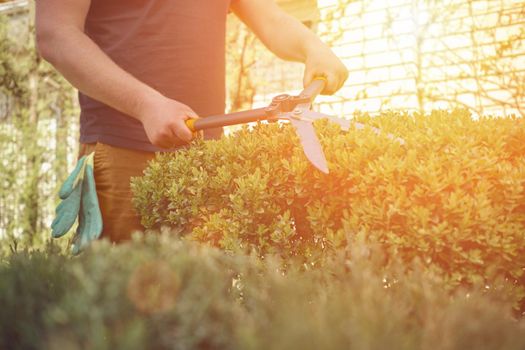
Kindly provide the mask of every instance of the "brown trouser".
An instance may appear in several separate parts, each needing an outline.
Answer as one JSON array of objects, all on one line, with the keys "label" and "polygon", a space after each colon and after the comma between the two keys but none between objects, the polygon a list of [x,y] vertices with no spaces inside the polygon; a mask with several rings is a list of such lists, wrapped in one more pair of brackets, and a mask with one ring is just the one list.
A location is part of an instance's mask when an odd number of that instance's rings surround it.
[{"label": "brown trouser", "polygon": [[94,144],[80,144],[79,157],[95,152],[94,159],[94,174],[98,199],[102,215],[103,225],[103,231],[101,237],[108,237],[113,243],[129,239],[134,231],[142,231],[143,227],[140,223],[140,219],[132,204],[132,194],[130,188],[130,178],[142,175],[148,161],[154,158],[154,153],[133,150],[115,147],[100,143]]}]

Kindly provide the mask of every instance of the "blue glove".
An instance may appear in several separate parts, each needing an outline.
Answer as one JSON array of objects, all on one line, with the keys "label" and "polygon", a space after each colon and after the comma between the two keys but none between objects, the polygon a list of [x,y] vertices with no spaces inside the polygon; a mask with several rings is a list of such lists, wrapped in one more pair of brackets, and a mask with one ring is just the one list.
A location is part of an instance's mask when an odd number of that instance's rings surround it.
[{"label": "blue glove", "polygon": [[92,241],[98,238],[102,231],[102,218],[97,197],[93,169],[93,162],[94,152],[86,156],[82,157],[78,162],[74,170],[68,177],[60,189],[59,194],[62,201],[56,208],[56,216],[52,224],[52,237],[57,238],[62,236],[70,230],[78,215],[79,223],[75,235],[72,240],[72,253],[75,255],[81,252]]}]

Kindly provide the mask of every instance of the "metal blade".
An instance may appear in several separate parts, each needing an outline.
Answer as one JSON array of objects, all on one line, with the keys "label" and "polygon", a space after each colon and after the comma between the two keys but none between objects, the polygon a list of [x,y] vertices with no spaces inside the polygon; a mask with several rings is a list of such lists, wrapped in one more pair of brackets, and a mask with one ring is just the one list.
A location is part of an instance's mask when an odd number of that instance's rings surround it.
[{"label": "metal blade", "polygon": [[321,145],[317,136],[314,128],[312,122],[306,120],[302,120],[290,118],[291,123],[295,128],[302,144],[303,150],[306,156],[312,164],[318,169],[326,174],[330,173],[329,172],[327,162],[323,151]]},{"label": "metal blade", "polygon": [[[318,112],[307,110],[302,112],[301,117],[302,119],[312,121],[325,118],[340,125],[343,131],[348,131],[352,124],[356,129],[361,130],[365,129],[365,125],[361,123],[349,120],[328,115]],[[397,137],[390,133],[386,133],[386,136],[392,140],[399,142],[403,146],[405,143],[404,139]],[[375,134],[379,135],[383,132],[380,129],[372,126],[368,126]]]},{"label": "metal blade", "polygon": [[312,121],[322,119],[327,119],[332,122],[336,123],[340,126],[342,130],[347,131],[351,125],[351,121],[322,113],[309,110],[307,110],[302,112],[301,118],[304,119]]}]

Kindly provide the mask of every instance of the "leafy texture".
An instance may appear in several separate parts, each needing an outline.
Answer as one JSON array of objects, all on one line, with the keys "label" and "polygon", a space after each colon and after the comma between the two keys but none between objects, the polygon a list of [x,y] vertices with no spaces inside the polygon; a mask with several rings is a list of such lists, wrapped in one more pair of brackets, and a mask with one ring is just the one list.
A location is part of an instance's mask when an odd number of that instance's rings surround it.
[{"label": "leafy texture", "polygon": [[277,349],[473,349],[516,350],[525,348],[524,323],[509,316],[510,305],[501,299],[499,290],[481,288],[449,294],[441,288],[441,282],[419,264],[412,264],[408,270],[398,263],[383,267],[381,247],[359,243],[341,250],[326,261],[323,269],[304,270],[292,265],[284,271],[281,261],[269,257],[264,260],[239,254],[229,254],[214,248],[174,239],[167,235],[136,236],[134,241],[112,247],[107,241],[97,241],[81,255],[73,258],[63,255],[53,246],[34,252],[21,251],[0,258],[0,349]]},{"label": "leafy texture", "polygon": [[[436,111],[429,115],[403,115],[388,113],[375,118],[364,115],[355,116],[357,121],[380,128],[384,133],[378,135],[370,128],[341,132],[338,126],[322,121],[315,124],[329,164],[330,174],[325,175],[308,164],[291,126],[277,124],[259,125],[252,129],[245,128],[234,135],[217,141],[197,141],[190,147],[174,154],[159,155],[147,168],[143,177],[133,180],[135,203],[145,226],[152,229],[169,226],[178,234],[189,239],[206,242],[230,251],[255,251],[258,255],[275,254],[287,259],[316,265],[352,242],[360,232],[369,241],[379,243],[387,253],[386,264],[394,255],[406,261],[421,260],[429,270],[442,274],[451,289],[464,285],[485,284],[490,288],[501,282],[515,285],[513,298],[517,301],[523,298],[525,258],[525,177],[524,124],[520,118],[483,118],[475,121],[464,111],[444,112]],[[387,132],[403,138],[404,145],[388,137]]]}]

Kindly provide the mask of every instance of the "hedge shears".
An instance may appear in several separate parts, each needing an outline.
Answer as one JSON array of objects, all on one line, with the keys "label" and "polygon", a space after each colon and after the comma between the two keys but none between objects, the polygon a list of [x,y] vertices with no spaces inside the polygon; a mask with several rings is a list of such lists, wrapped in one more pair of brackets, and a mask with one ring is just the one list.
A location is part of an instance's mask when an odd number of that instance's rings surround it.
[{"label": "hedge shears", "polygon": [[[266,120],[270,122],[281,120],[287,120],[292,124],[298,135],[305,154],[310,163],[325,174],[329,173],[327,162],[322,148],[313,125],[313,121],[321,119],[327,119],[340,125],[342,130],[347,131],[351,125],[351,121],[314,111],[311,108],[314,99],[324,88],[327,80],[323,77],[316,77],[298,96],[292,96],[288,94],[283,94],[275,96],[270,104],[266,107],[220,115],[210,116],[199,119],[187,119],[186,124],[191,131],[196,132],[207,129],[242,124]],[[365,127],[362,123],[354,123],[357,128],[361,129]],[[379,129],[373,128],[377,134]]]}]

